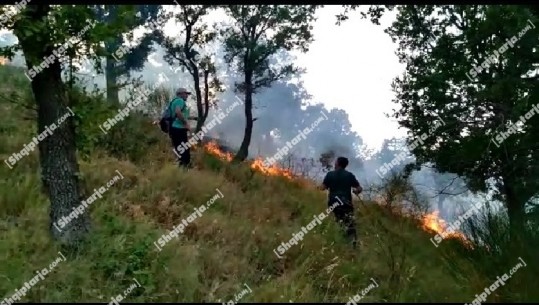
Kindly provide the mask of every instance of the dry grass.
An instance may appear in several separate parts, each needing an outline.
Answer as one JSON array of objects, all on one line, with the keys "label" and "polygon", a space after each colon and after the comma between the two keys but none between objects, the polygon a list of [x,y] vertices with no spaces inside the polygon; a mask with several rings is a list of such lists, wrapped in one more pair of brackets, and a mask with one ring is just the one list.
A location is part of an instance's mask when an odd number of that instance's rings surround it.
[{"label": "dry grass", "polygon": [[[254,174],[245,166],[226,164],[199,150],[194,155],[197,170],[186,172],[175,167],[167,139],[157,133],[161,140],[155,145],[147,147],[147,152],[139,162],[120,160],[96,149],[85,161],[80,160],[83,187],[87,192],[104,184],[120,171],[125,178],[115,185],[93,204],[91,210],[93,229],[79,253],[67,253],[68,259],[28,292],[22,300],[32,302],[109,302],[111,297],[123,292],[135,277],[143,286],[127,296],[127,302],[217,302],[231,299],[247,285],[254,290],[242,298],[241,302],[343,302],[368,286],[372,277],[381,285],[362,299],[371,302],[397,301],[420,302],[470,302],[477,291],[470,288],[470,278],[451,275],[438,248],[430,243],[428,234],[419,229],[414,221],[391,214],[376,204],[357,205],[356,213],[362,245],[361,252],[353,251],[341,236],[339,229],[330,216],[305,236],[304,240],[285,253],[281,260],[272,251],[327,208],[325,195],[304,182],[290,182],[285,179]],[[0,185],[0,279],[0,294],[7,297],[58,256],[60,249],[49,237],[49,202],[41,192],[37,151],[11,169],[0,167],[0,175],[7,178]],[[158,253],[153,243],[216,193],[216,187],[225,195],[186,228],[186,232],[170,242]],[[1,134],[0,143],[6,143],[0,151],[3,159],[25,142],[25,136]],[[10,127],[18,119],[15,114],[1,123]],[[150,132],[156,133],[154,126],[141,126]],[[462,259],[463,269],[472,271]]]},{"label": "dry grass", "polygon": [[[361,253],[354,253],[341,237],[332,218],[328,218],[280,259],[272,251],[326,208],[324,194],[308,189],[296,189],[292,192],[286,192],[287,181],[255,175],[261,182],[256,189],[244,193],[239,190],[241,179],[231,183],[221,174],[206,170],[184,172],[172,164],[137,165],[101,155],[81,164],[86,190],[102,185],[120,171],[125,178],[110,189],[92,208],[93,230],[83,252],[72,257],[42,282],[24,299],[30,301],[105,301],[107,297],[118,294],[129,285],[129,278],[136,277],[144,287],[130,295],[129,301],[167,302],[228,300],[241,290],[245,282],[254,292],[244,296],[241,301],[273,302],[293,300],[297,302],[313,301],[342,302],[369,283],[371,276],[381,283],[381,287],[370,292],[364,300],[378,301],[389,300],[393,286],[388,286],[394,274],[416,265],[416,277],[408,278],[410,290],[399,294],[399,300],[418,301],[463,301],[466,289],[457,284],[440,269],[435,272],[443,284],[437,288],[428,279],[433,272],[422,268],[423,260],[417,248],[430,252],[433,260],[440,260],[425,234],[410,224],[406,227],[394,227],[391,234],[373,226],[372,219],[384,214],[375,206],[361,208],[358,213],[363,248]],[[9,226],[1,235],[0,246],[9,264],[0,267],[0,275],[11,279],[0,285],[0,290],[4,295],[18,287],[37,269],[48,264],[58,250],[48,235],[47,201],[39,192],[38,171],[21,169],[10,171],[9,185],[2,188],[2,198],[11,197],[24,196],[29,202],[16,217],[19,226]],[[185,234],[167,244],[161,252],[157,252],[153,244],[161,234],[170,230],[216,193],[216,187],[225,195],[187,227]],[[389,259],[379,253],[388,243],[415,245],[415,253],[407,254],[407,268],[394,270],[384,261]],[[23,175],[33,183],[18,184],[13,175]],[[243,173],[239,170],[233,174],[240,178]],[[19,255],[16,260],[10,253]],[[423,237],[417,240],[417,233]]]}]

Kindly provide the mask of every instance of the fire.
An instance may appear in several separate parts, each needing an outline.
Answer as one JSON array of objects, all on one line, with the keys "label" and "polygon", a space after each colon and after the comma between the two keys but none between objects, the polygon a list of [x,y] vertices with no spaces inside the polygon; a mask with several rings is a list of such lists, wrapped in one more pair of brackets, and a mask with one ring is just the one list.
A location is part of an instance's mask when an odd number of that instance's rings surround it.
[{"label": "fire", "polygon": [[422,228],[427,231],[432,231],[440,235],[444,239],[458,239],[463,242],[467,246],[471,246],[471,245],[465,235],[460,232],[452,232],[447,229],[447,224],[443,219],[439,217],[439,211],[435,211],[424,216],[423,215],[422,224]]},{"label": "fire", "polygon": [[[287,178],[291,180],[295,177],[292,172],[288,170],[283,169],[276,165],[265,166],[262,158],[258,158],[254,160],[250,164],[251,169],[255,170],[269,176],[282,176]],[[212,154],[220,158],[229,162],[232,161],[233,157],[232,153],[223,152],[220,150],[218,145],[214,142],[209,142],[204,146],[207,151]]]},{"label": "fire", "polygon": [[0,56],[0,65],[7,65],[5,64],[9,63],[9,61],[6,57],[2,56]]},{"label": "fire", "polygon": [[[471,244],[464,234],[460,232],[451,232],[447,230],[447,224],[443,219],[439,217],[439,211],[435,211],[424,216],[421,220],[422,227],[424,230],[434,232],[441,235],[443,239],[451,239],[451,238],[460,240],[466,247],[471,247]],[[291,180],[296,178],[293,173],[289,170],[281,168],[277,165],[265,166],[262,158],[257,158],[250,163],[250,168],[268,176],[281,176]],[[221,159],[229,162],[233,160],[233,155],[230,153],[221,151],[221,150],[216,142],[209,142],[203,146],[207,151]],[[376,202],[382,202],[381,198],[380,196]]]},{"label": "fire", "polygon": [[209,142],[204,146],[207,151],[216,156],[220,158],[229,162],[233,159],[233,158],[232,154],[224,152],[221,151],[218,146],[217,143],[213,142]]},{"label": "fire", "polygon": [[272,165],[268,167],[264,166],[264,162],[261,158],[257,158],[252,162],[250,167],[264,174],[272,176],[283,176],[289,179],[293,179],[294,176],[291,171],[284,169],[281,168],[275,165]]},{"label": "fire", "polygon": [[422,226],[425,230],[430,230],[435,232],[439,234],[443,234],[445,230],[446,226],[446,222],[441,218],[439,218],[439,211],[435,211],[433,212],[428,214],[423,217],[423,221]]}]

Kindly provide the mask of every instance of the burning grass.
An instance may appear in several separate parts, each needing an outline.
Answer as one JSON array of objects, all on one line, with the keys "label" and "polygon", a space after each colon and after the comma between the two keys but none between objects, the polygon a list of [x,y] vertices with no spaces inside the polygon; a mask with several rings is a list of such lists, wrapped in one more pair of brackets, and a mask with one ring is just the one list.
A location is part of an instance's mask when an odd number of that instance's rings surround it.
[{"label": "burning grass", "polygon": [[[250,168],[268,176],[281,176],[291,180],[295,178],[292,172],[286,169],[284,169],[274,164],[268,167],[264,165],[264,160],[260,157],[250,161]],[[205,150],[210,153],[219,158],[228,162],[232,162],[233,156],[231,153],[221,151],[217,143],[212,141],[204,145]]]},{"label": "burning grass", "polygon": [[440,235],[444,239],[456,239],[462,242],[466,247],[472,247],[472,246],[467,237],[463,233],[456,231],[451,231],[447,230],[447,224],[443,218],[439,217],[439,211],[434,211],[423,216],[422,221],[422,228],[429,232],[433,232]]},{"label": "burning grass", "polygon": [[[128,296],[128,302],[217,302],[230,299],[244,282],[254,289],[242,301],[248,302],[341,302],[364,288],[370,277],[380,280],[380,288],[374,289],[363,299],[370,302],[398,301],[402,302],[467,302],[479,291],[475,287],[471,288],[467,268],[457,279],[448,272],[439,253],[413,224],[397,226],[395,220],[385,216],[376,204],[359,207],[359,235],[365,246],[358,254],[341,240],[337,225],[329,219],[307,236],[301,245],[290,250],[281,261],[271,250],[325,209],[325,195],[308,188],[295,187],[284,179],[266,179],[255,188],[247,187],[244,193],[239,188],[253,177],[237,174],[238,181],[230,181],[226,175],[206,163],[195,164],[200,169],[187,172],[177,169],[167,137],[160,135],[158,144],[150,144],[146,141],[136,141],[147,155],[136,161],[121,161],[109,155],[92,154],[87,162],[80,159],[82,186],[90,190],[108,180],[116,168],[127,178],[109,190],[103,198],[93,204],[91,209],[92,229],[85,243],[52,273],[24,296],[22,302],[109,302],[111,297],[125,290],[127,284],[135,277],[143,286]],[[0,174],[7,178],[0,186],[0,203],[3,219],[0,223],[0,275],[0,294],[9,295],[35,275],[35,271],[48,265],[63,249],[50,238],[49,202],[42,191],[37,151],[26,162],[11,170],[5,166],[0,169]],[[392,244],[386,232],[368,224],[368,220],[381,221],[399,237],[392,243],[409,245],[406,262],[415,268],[413,276],[407,273],[399,299],[388,285],[392,274],[385,257],[380,255],[380,245]],[[153,242],[208,198],[217,186],[226,196],[194,223],[187,233],[164,248],[162,252],[156,252]],[[21,111],[12,111],[9,105],[0,127],[15,126],[12,133],[0,134],[5,154],[17,150],[35,125],[23,120]],[[19,91],[28,90],[24,71],[5,67],[0,73],[6,84]],[[512,301],[532,301],[519,286],[514,285]],[[133,124],[134,128],[141,128],[141,140],[147,139],[149,133],[142,124]],[[132,138],[120,137],[116,145],[133,145]],[[467,266],[465,259],[456,258],[455,264]],[[198,158],[200,150],[194,153],[195,159],[210,162],[207,158]],[[13,75],[22,80],[14,85]],[[231,171],[240,172],[240,168],[232,167]],[[231,155],[224,155],[225,160],[231,160]]]},{"label": "burning grass", "polygon": [[[420,220],[422,229],[428,232],[432,232],[441,236],[445,239],[457,239],[470,248],[471,245],[465,235],[460,232],[449,232],[445,221],[439,217],[439,211],[435,211],[425,215]],[[282,168],[275,164],[274,164],[269,167],[265,166],[262,158],[260,157],[250,161],[250,168],[257,171],[266,176],[280,176],[294,181],[301,178],[295,176],[291,171]],[[221,150],[216,142],[212,141],[204,144],[204,149],[209,153],[227,162],[231,162],[233,158],[232,154]]]},{"label": "burning grass", "polygon": [[217,143],[212,141],[213,142],[209,142],[204,145],[204,149],[208,152],[216,156],[221,159],[226,161],[231,162],[233,158],[233,155],[229,153],[221,151]]}]

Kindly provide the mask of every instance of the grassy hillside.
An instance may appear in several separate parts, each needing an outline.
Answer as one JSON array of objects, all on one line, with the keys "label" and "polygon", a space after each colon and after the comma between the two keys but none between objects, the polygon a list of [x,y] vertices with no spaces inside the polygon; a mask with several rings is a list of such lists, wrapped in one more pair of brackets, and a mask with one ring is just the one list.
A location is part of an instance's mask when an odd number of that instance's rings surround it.
[{"label": "grassy hillside", "polygon": [[[75,252],[60,247],[51,240],[49,233],[49,202],[42,192],[37,149],[10,169],[4,164],[0,170],[0,297],[9,297],[42,269],[58,258],[60,252],[67,258],[27,292],[21,301],[38,302],[109,302],[111,297],[122,293],[136,281],[142,286],[130,292],[124,302],[207,302],[228,301],[248,286],[253,291],[245,293],[239,302],[344,302],[370,285],[372,277],[378,285],[367,293],[361,301],[374,302],[400,301],[419,302],[469,302],[496,278],[485,276],[478,270],[458,243],[445,242],[440,248],[433,247],[429,234],[420,229],[416,221],[391,214],[376,204],[356,202],[356,211],[362,245],[360,251],[354,251],[345,243],[332,217],[328,217],[279,259],[272,251],[326,209],[325,194],[305,184],[251,172],[247,166],[228,164],[198,149],[194,155],[196,170],[185,172],[174,165],[168,139],[153,126],[135,115],[115,127],[117,134],[97,135],[95,128],[102,120],[88,102],[74,106],[81,137],[79,160],[82,172],[82,184],[88,196],[120,172],[124,176],[90,207],[93,230],[85,243]],[[0,104],[3,115],[0,125],[0,154],[3,160],[22,148],[36,134],[34,121],[23,118],[35,116],[31,110],[7,101],[4,95]],[[0,66],[1,92],[19,102],[31,101],[28,82],[18,69]],[[524,283],[531,283],[532,268],[528,267],[517,273],[506,286],[490,296],[489,300],[531,300],[533,291]],[[216,188],[224,195],[187,227],[185,232],[158,251],[153,243],[217,193]],[[500,274],[510,269],[499,265]],[[507,265],[512,266],[518,262],[516,258]]]}]

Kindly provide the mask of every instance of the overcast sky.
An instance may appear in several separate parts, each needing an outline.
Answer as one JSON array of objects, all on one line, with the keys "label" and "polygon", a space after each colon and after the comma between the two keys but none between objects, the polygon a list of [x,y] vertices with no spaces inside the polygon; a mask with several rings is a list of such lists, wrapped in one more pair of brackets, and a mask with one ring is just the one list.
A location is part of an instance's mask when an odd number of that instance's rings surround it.
[{"label": "overcast sky", "polygon": [[[379,149],[384,139],[396,136],[401,137],[405,135],[405,131],[398,128],[397,123],[391,118],[386,118],[385,113],[390,113],[395,106],[391,101],[394,96],[390,86],[393,79],[404,71],[404,66],[399,63],[395,54],[396,46],[383,31],[394,19],[394,14],[386,16],[382,19],[381,26],[374,25],[369,20],[361,19],[358,12],[351,12],[350,19],[339,26],[335,25],[336,15],[343,10],[341,6],[326,6],[318,11],[313,33],[315,39],[307,53],[293,52],[297,57],[296,64],[307,69],[306,74],[302,77],[305,87],[313,97],[314,101],[324,103],[328,108],[337,107],[343,109],[349,114],[349,118],[354,130],[363,138],[365,144],[370,148]],[[165,28],[165,33],[170,34],[177,32],[177,28],[169,22]],[[223,15],[217,12],[209,19],[213,21],[222,21]]]},{"label": "overcast sky", "polygon": [[338,107],[347,111],[354,130],[363,138],[365,144],[369,147],[379,149],[384,139],[396,136],[405,136],[405,131],[398,128],[398,124],[392,119],[385,117],[384,113],[390,113],[395,106],[391,101],[395,95],[391,89],[391,83],[393,79],[404,71],[404,65],[400,64],[395,54],[396,46],[383,31],[394,19],[393,15],[383,18],[380,26],[372,24],[369,19],[360,19],[359,12],[354,12],[350,15],[350,19],[339,26],[335,25],[335,15],[342,11],[342,6],[326,6],[318,12],[318,19],[314,26],[314,36],[315,40],[306,54],[298,54],[298,64],[305,67],[307,71],[304,80],[306,88],[316,99],[321,101],[329,107]]},{"label": "overcast sky", "polygon": [[[294,63],[308,70],[302,79],[306,88],[316,102],[322,102],[329,108],[337,107],[343,109],[349,114],[349,118],[354,130],[363,138],[364,144],[371,148],[380,149],[383,140],[396,136],[401,137],[405,136],[405,131],[398,128],[398,124],[393,119],[385,117],[385,113],[390,113],[395,106],[391,101],[395,95],[391,89],[391,83],[393,79],[404,71],[404,65],[400,64],[395,54],[396,46],[388,35],[382,31],[393,22],[395,14],[391,13],[381,19],[381,26],[374,25],[367,19],[361,19],[359,11],[350,13],[350,19],[338,27],[335,23],[337,14],[343,11],[342,6],[335,5],[324,7],[317,12],[317,20],[314,25],[314,40],[307,53],[293,52],[297,59]],[[213,12],[208,19],[209,23],[222,21],[225,16],[219,12]],[[169,35],[176,32],[177,28],[172,23],[168,23],[164,31]]]}]

